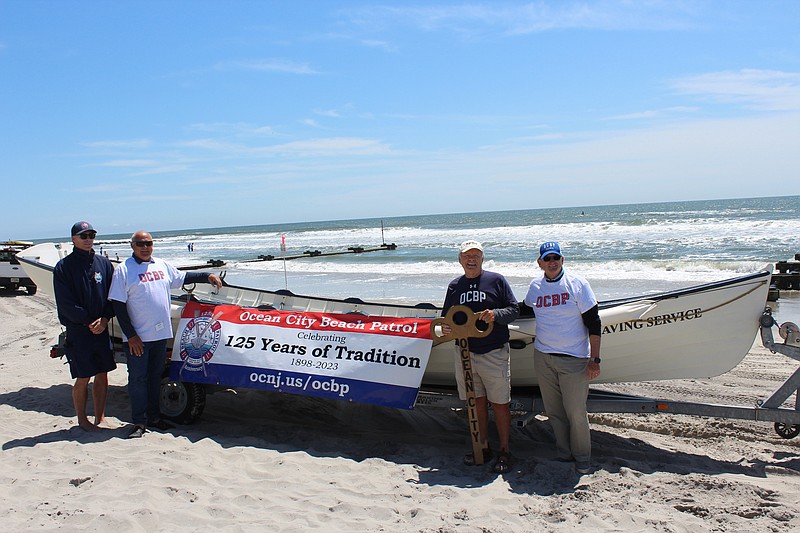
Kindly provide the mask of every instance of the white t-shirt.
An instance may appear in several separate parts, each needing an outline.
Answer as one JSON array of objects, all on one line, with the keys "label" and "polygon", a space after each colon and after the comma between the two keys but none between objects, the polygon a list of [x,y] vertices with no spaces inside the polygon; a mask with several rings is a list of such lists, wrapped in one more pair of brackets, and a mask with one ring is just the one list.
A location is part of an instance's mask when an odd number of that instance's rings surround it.
[{"label": "white t-shirt", "polygon": [[[172,338],[173,334],[170,312],[170,288],[181,288],[186,272],[180,271],[170,264],[153,256],[150,262],[139,262],[133,257],[129,257],[115,269],[109,293],[109,299],[125,303],[132,325],[143,342],[155,341]],[[123,333],[124,341],[128,338]]]},{"label": "white t-shirt", "polygon": [[578,275],[573,275],[564,270],[564,275],[556,282],[547,281],[544,275],[532,281],[525,299],[525,304],[534,309],[536,324],[535,348],[544,353],[558,353],[587,359],[590,355],[590,347],[587,328],[583,322],[582,314],[598,304],[595,296],[587,281]]}]

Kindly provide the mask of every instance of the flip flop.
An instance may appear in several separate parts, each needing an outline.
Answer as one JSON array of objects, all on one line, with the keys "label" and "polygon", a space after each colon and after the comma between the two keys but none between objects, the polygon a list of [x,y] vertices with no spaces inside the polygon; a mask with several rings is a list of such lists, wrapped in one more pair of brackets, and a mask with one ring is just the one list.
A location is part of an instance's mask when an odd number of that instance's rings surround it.
[{"label": "flip flop", "polygon": [[[475,462],[474,453],[467,453],[463,459],[464,464],[468,466],[474,466]],[[489,448],[483,448],[483,457],[484,463],[488,461],[493,457],[493,451]]]},{"label": "flip flop", "polygon": [[510,471],[513,463],[513,458],[509,452],[505,452],[501,451],[498,455],[497,459],[493,467],[493,471],[500,474],[504,474]]}]

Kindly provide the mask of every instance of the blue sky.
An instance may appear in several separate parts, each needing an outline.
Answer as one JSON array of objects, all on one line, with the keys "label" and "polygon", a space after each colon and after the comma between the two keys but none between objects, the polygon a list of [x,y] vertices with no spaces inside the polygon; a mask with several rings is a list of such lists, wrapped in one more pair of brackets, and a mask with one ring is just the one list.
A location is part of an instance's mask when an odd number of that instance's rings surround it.
[{"label": "blue sky", "polygon": [[31,239],[64,236],[74,221],[88,218],[103,234],[176,229],[493,210],[800,194],[800,1],[669,1],[437,2],[77,1],[0,0],[0,175],[4,188],[0,238]]}]

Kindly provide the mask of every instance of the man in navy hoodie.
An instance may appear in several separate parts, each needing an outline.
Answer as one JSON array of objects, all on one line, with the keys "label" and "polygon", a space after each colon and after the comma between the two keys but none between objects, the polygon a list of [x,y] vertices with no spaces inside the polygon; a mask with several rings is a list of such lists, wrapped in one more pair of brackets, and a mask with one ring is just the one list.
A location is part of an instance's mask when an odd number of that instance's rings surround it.
[{"label": "man in navy hoodie", "polygon": [[[66,327],[65,353],[69,364],[71,375],[75,380],[72,390],[73,403],[77,415],[79,427],[86,431],[95,431],[104,420],[108,385],[107,373],[116,367],[107,326],[114,313],[108,295],[114,269],[110,261],[92,249],[96,233],[92,225],[85,221],[74,223],[71,230],[73,252],[58,262],[53,271],[53,284],[59,322]],[[94,422],[89,420],[86,413],[89,384],[93,377],[92,395],[94,410]]]},{"label": "man in navy hoodie", "polygon": [[[479,320],[493,325],[492,333],[482,338],[468,338],[468,344],[473,372],[477,416],[481,437],[487,439],[489,424],[488,404],[491,403],[500,442],[500,447],[493,471],[504,474],[510,471],[513,459],[509,450],[509,442],[511,426],[510,401],[511,397],[509,332],[508,325],[518,317],[519,309],[517,301],[507,280],[500,274],[483,269],[484,254],[482,244],[470,239],[460,245],[458,259],[465,273],[449,283],[442,311],[443,317],[452,306],[463,304],[479,315]],[[455,344],[455,373],[460,399],[466,399],[466,389],[461,362],[460,348]],[[488,460],[492,454],[487,441],[482,443],[484,459]],[[475,465],[475,459],[471,452],[464,456],[464,464]],[[443,329],[443,333],[449,334],[449,327]]]}]

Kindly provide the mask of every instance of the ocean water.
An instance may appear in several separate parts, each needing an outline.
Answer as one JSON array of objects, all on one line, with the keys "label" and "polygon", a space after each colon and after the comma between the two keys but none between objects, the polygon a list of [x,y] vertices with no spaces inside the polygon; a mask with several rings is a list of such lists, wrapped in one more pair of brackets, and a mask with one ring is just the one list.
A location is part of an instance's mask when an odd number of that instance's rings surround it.
[{"label": "ocean water", "polygon": [[[422,301],[441,304],[447,283],[462,272],[457,260],[457,245],[467,239],[481,240],[485,249],[484,268],[505,274],[519,298],[524,297],[530,278],[540,273],[535,260],[541,241],[558,240],[566,257],[565,266],[588,278],[600,301],[676,289],[732,277],[772,267],[776,261],[793,259],[799,251],[800,196],[677,202],[430,215],[153,232],[156,243],[155,254],[178,265],[201,265],[212,259],[224,260],[226,280],[232,284],[276,290],[287,288],[295,293],[338,298],[357,297],[363,300],[414,303]],[[289,257],[307,251],[336,252],[355,246],[370,248],[386,243],[396,243],[397,250],[280,260],[282,235]],[[130,235],[101,235],[96,244],[113,257],[130,255],[129,246],[111,242]],[[275,261],[256,261],[259,255],[274,255]],[[194,242],[194,251],[187,250],[189,242]]]}]

